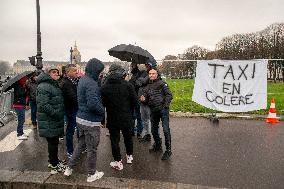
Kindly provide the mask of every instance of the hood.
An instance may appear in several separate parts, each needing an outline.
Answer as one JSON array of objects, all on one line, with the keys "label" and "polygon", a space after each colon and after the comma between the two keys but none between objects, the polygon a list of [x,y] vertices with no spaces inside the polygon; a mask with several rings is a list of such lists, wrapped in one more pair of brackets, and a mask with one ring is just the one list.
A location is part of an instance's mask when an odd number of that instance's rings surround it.
[{"label": "hood", "polygon": [[27,80],[29,79],[27,78],[29,77],[25,76],[18,81],[21,86],[24,86],[25,85]]},{"label": "hood", "polygon": [[104,67],[103,63],[99,60],[95,58],[93,58],[89,60],[86,66],[85,70],[85,74],[90,77],[94,79],[96,81],[98,81],[99,76],[102,71],[103,71]]},{"label": "hood", "polygon": [[123,76],[127,74],[126,73],[125,69],[123,69],[120,65],[116,65],[115,64],[111,65],[109,70],[109,74],[108,78],[111,79],[117,79],[115,80],[123,79]]}]

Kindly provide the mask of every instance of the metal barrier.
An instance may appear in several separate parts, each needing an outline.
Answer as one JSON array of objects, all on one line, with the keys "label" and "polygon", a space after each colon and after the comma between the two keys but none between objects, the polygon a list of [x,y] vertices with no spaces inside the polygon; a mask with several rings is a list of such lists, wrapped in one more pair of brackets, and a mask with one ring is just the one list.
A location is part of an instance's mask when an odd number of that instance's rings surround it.
[{"label": "metal barrier", "polygon": [[16,114],[13,109],[12,106],[13,100],[13,90],[10,90],[10,91],[2,93],[1,92],[0,99],[0,127],[4,126],[7,123],[13,119]]},{"label": "metal barrier", "polygon": [[[197,62],[199,60],[186,60],[179,59],[175,60],[158,60],[159,63],[163,63],[162,69],[162,73],[165,77],[173,79],[194,79],[196,73],[195,73]],[[267,71],[267,79],[276,82],[284,82],[284,59],[265,59],[268,60]]]}]

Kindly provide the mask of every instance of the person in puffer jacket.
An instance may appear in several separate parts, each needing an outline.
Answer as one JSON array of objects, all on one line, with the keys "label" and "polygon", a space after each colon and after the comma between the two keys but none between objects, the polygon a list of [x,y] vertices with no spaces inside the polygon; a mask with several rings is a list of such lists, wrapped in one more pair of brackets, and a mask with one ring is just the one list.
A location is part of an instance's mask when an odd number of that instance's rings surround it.
[{"label": "person in puffer jacket", "polygon": [[162,160],[168,160],[172,154],[171,149],[171,136],[169,124],[169,108],[172,98],[172,94],[166,82],[158,78],[158,71],[155,69],[151,69],[149,72],[149,82],[143,90],[143,95],[140,96],[140,101],[149,105],[151,112],[151,131],[154,139],[154,143],[151,149],[148,150],[151,152],[155,152],[162,151],[161,140],[159,134],[159,123],[161,119],[162,125],[165,138],[165,142],[166,150],[162,156]]},{"label": "person in puffer jacket", "polygon": [[38,82],[37,93],[36,100],[37,98],[37,113],[39,136],[46,138],[48,145],[48,151],[49,163],[48,167],[51,168],[51,174],[55,174],[59,172],[62,172],[64,168],[63,164],[59,161],[58,156],[58,151],[59,137],[64,134],[64,103],[62,93],[58,83],[59,75],[59,70],[55,67],[51,67],[46,69],[46,73],[41,73],[36,81]]},{"label": "person in puffer jacket", "polygon": [[103,70],[104,66],[101,61],[95,58],[91,58],[88,62],[85,69],[85,75],[79,81],[77,89],[78,106],[78,110],[76,118],[77,126],[79,129],[79,133],[78,144],[75,149],[73,154],[64,173],[65,176],[70,176],[72,173],[75,166],[79,161],[81,155],[83,151],[87,148],[87,165],[88,173],[87,182],[92,182],[102,177],[105,173],[97,171],[96,167],[97,153],[97,148],[99,144],[101,131],[100,130],[101,121],[103,120],[105,112],[102,102],[101,95],[101,90],[98,84],[99,76]]}]

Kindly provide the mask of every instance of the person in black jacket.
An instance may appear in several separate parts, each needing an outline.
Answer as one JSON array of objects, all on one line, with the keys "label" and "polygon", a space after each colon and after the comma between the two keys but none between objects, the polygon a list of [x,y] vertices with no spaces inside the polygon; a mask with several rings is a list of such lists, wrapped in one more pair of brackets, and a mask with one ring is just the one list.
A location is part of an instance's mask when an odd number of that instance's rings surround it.
[{"label": "person in black jacket", "polygon": [[[151,140],[151,131],[150,116],[151,112],[149,106],[143,102],[140,103],[141,120],[142,118],[143,128],[143,132],[145,133],[143,137],[140,141],[141,142],[150,142]],[[140,96],[139,93],[139,91],[143,91],[144,87],[148,84],[149,80],[148,72],[154,67],[155,67],[152,61],[150,60],[149,60],[145,63],[146,71],[142,71],[138,79],[136,80],[135,85],[136,86],[138,87],[138,96]]]},{"label": "person in black jacket", "polygon": [[171,136],[169,124],[169,108],[172,98],[172,94],[166,82],[158,78],[158,71],[155,69],[151,69],[149,72],[149,82],[143,90],[144,94],[140,96],[140,101],[145,103],[149,105],[151,112],[151,123],[152,127],[151,129],[154,140],[155,141],[151,149],[148,150],[151,152],[155,152],[162,151],[161,140],[159,134],[159,123],[161,118],[165,141],[166,150],[162,156],[162,160],[168,160],[172,154],[171,149]]},{"label": "person in black jacket", "polygon": [[36,102],[37,84],[36,80],[37,78],[37,74],[38,73],[34,72],[27,82],[26,87],[27,87],[29,100],[31,111],[31,118],[32,124],[34,129],[37,129],[37,106]]},{"label": "person in black jacket", "polygon": [[18,120],[17,131],[17,139],[20,140],[24,140],[28,139],[28,135],[26,135],[23,131],[24,124],[25,120],[25,109],[27,102],[28,95],[27,92],[26,86],[26,82],[28,78],[26,76],[17,81],[17,82],[14,88],[14,93],[13,108],[14,108],[17,115]]},{"label": "person in black jacket", "polygon": [[[139,87],[141,87],[137,85],[136,82],[140,77],[143,77],[143,74],[147,75],[147,72],[145,71],[140,71],[136,63],[131,63],[131,70],[132,76],[129,82],[134,86],[136,94],[138,95]],[[142,139],[143,124],[142,121],[140,109],[140,105],[138,101],[135,105],[134,112],[134,119],[138,120],[137,121],[136,129],[137,133],[137,137],[138,139]],[[133,124],[132,131],[132,135],[135,135],[134,125]]]},{"label": "person in black jacket", "polygon": [[73,143],[73,137],[76,125],[76,115],[78,110],[77,93],[77,87],[78,83],[77,74],[77,69],[75,64],[68,64],[65,68],[65,74],[62,79],[61,82],[61,89],[63,94],[65,111],[66,120],[67,124],[66,131],[66,139],[67,155],[69,159],[72,155],[74,150]]},{"label": "person in black jacket", "polygon": [[120,138],[120,132],[121,130],[124,138],[124,142],[126,149],[126,153],[127,163],[131,164],[133,160],[133,143],[131,133],[131,127],[133,123],[133,112],[135,103],[137,103],[137,96],[135,92],[134,87],[128,82],[124,80],[126,73],[124,69],[121,67],[110,73],[106,82],[102,87],[102,97],[103,103],[106,108],[107,116],[107,127],[109,130],[112,149],[112,153],[114,158],[114,161],[110,163],[111,167],[118,170],[122,170],[123,167],[119,144]]}]

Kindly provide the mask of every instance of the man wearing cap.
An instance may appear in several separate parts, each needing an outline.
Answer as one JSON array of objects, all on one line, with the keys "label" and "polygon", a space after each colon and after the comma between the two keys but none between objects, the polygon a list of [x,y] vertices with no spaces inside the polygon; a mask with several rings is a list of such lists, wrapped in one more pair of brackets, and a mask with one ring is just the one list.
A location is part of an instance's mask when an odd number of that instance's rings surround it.
[{"label": "man wearing cap", "polygon": [[64,167],[58,158],[58,152],[59,136],[62,136],[64,133],[64,105],[62,93],[58,83],[59,75],[59,70],[55,67],[51,67],[47,69],[46,68],[46,72],[40,74],[37,80],[38,83],[36,100],[37,98],[37,112],[39,135],[46,138],[48,145],[48,151],[49,163],[48,167],[51,168],[51,174],[55,174],[63,171]]}]

